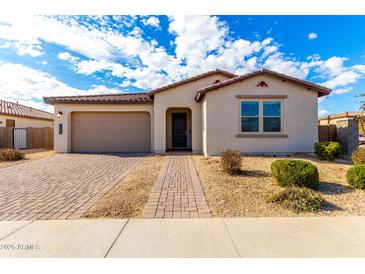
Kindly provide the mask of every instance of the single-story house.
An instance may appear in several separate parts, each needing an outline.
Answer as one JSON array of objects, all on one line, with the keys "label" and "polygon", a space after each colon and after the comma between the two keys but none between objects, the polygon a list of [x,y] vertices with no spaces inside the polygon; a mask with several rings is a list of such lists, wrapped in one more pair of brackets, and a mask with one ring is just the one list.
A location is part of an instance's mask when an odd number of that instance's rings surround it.
[{"label": "single-story house", "polygon": [[345,112],[333,114],[325,116],[319,118],[319,124],[322,125],[335,125],[337,121],[345,119],[349,119],[352,120],[361,117],[365,117],[365,114],[359,111],[352,111],[348,112]]},{"label": "single-story house", "polygon": [[345,112],[333,114],[325,116],[319,118],[319,125],[336,125],[337,120],[338,121],[345,120],[353,120],[357,119],[358,120],[358,124],[359,134],[365,137],[365,113],[358,111],[348,111],[350,112]]},{"label": "single-story house", "polygon": [[36,128],[45,127],[52,127],[54,122],[54,114],[30,107],[22,105],[17,103],[13,103],[8,101],[0,100],[0,127],[4,127],[23,128],[32,127]]},{"label": "single-story house", "polygon": [[280,153],[313,152],[313,144],[318,140],[318,97],[330,94],[329,88],[265,69],[239,76],[232,73],[217,69],[203,74],[180,81],[145,93],[51,97],[44,97],[45,102],[55,106],[55,151],[61,152],[148,152],[163,153],[168,150],[185,149],[208,156],[219,154],[226,149],[233,149],[248,153]]}]

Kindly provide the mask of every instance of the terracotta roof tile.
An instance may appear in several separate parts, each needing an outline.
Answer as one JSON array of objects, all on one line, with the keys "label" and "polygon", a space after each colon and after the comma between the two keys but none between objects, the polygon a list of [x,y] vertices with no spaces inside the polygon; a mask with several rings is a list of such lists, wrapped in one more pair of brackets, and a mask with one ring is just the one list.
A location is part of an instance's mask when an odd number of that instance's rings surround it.
[{"label": "terracotta roof tile", "polygon": [[205,73],[194,76],[177,82],[161,87],[151,91],[151,94],[153,94],[172,88],[179,86],[183,84],[198,80],[202,78],[216,74],[220,74],[225,75],[231,78],[233,77],[237,77],[238,76],[230,72],[219,69],[214,69],[216,70],[209,71]]},{"label": "terracotta roof tile", "polygon": [[334,114],[333,114],[326,116],[320,117],[319,120],[336,119],[342,118],[357,117],[365,116],[363,112],[357,111],[351,111],[349,112],[345,112]]},{"label": "terracotta roof tile", "polygon": [[126,93],[124,94],[112,94],[94,95],[72,96],[47,97],[43,98],[46,103],[54,105],[55,103],[78,104],[78,103],[85,104],[148,104],[153,102],[153,99],[149,95],[149,93]]},{"label": "terracotta roof tile", "polygon": [[54,114],[30,107],[19,104],[6,101],[0,100],[0,114],[7,115],[24,117],[31,118],[46,120],[54,120]]},{"label": "terracotta roof tile", "polygon": [[319,96],[328,95],[332,90],[325,87],[303,80],[298,79],[284,74],[279,73],[266,69],[262,69],[253,72],[232,78],[203,88],[199,89],[196,97],[196,101],[200,101],[204,96],[207,92],[218,89],[231,84],[262,74],[266,74],[282,78],[283,80],[287,80],[298,84],[306,87],[311,90],[318,92]]}]

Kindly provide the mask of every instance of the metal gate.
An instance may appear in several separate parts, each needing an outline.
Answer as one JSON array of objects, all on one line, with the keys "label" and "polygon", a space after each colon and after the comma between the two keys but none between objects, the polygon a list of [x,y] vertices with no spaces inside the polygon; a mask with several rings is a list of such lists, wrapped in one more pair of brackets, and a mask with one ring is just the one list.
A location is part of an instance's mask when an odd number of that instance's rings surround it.
[{"label": "metal gate", "polygon": [[26,149],[27,147],[27,129],[25,128],[14,128],[13,131],[13,143],[14,149]]}]

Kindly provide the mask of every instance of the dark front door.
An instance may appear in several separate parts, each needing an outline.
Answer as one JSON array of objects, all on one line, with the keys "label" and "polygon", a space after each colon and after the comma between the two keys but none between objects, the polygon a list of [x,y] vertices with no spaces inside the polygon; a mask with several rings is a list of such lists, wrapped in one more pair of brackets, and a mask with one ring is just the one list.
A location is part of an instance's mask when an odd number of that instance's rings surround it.
[{"label": "dark front door", "polygon": [[187,114],[185,113],[172,113],[172,147],[175,148],[186,148],[187,146]]}]

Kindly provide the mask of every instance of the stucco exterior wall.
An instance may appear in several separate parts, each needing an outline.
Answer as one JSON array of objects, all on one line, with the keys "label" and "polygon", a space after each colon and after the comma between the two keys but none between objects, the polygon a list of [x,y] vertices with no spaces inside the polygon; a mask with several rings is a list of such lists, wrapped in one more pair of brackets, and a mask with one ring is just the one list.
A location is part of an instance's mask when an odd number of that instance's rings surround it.
[{"label": "stucco exterior wall", "polygon": [[36,127],[34,128],[45,127],[52,127],[53,125],[53,121],[39,119],[35,119],[20,117],[16,116],[0,115],[0,127],[6,127],[6,119],[15,120],[15,127],[17,128]]},{"label": "stucco exterior wall", "polygon": [[156,93],[154,99],[154,149],[156,153],[165,153],[167,145],[166,136],[166,111],[170,108],[188,108],[191,110],[192,130],[191,135],[193,152],[202,152],[202,104],[198,103],[194,100],[198,89],[212,84],[217,80],[224,80],[229,78],[226,76],[218,74],[210,76],[200,79],[200,80],[184,84],[168,90]]},{"label": "stucco exterior wall", "polygon": [[[205,120],[205,127],[203,151],[205,155],[212,155],[221,154],[224,149],[233,149],[238,150],[244,153],[280,153],[303,152],[313,152],[313,144],[317,141],[318,135],[317,100],[318,92],[311,91],[306,88],[288,81],[283,82],[278,78],[264,75],[260,75],[225,87],[218,90],[212,91],[207,93],[202,103],[204,112],[203,116]],[[237,95],[283,95],[288,97],[282,100],[282,135],[287,135],[287,137],[241,138],[235,136],[240,133],[240,103],[241,99],[236,98]],[[269,87],[256,87],[261,81],[265,81]]]},{"label": "stucco exterior wall", "polygon": [[[152,150],[153,148],[153,108],[152,104],[90,104],[55,104],[55,111],[56,115],[60,110],[62,113],[62,117],[58,118],[56,116],[54,123],[54,151],[63,153],[67,152],[71,152],[71,118],[72,112],[80,111],[97,112],[141,112],[141,111],[150,113],[151,121],[151,138]],[[60,122],[63,124],[63,133],[61,136],[58,131]]]},{"label": "stucco exterior wall", "polygon": [[328,119],[323,120],[319,120],[319,124],[322,125],[336,125],[337,121],[347,120],[349,119],[353,120],[353,117],[347,117],[349,118],[344,117],[342,118],[332,118],[328,120]]}]

